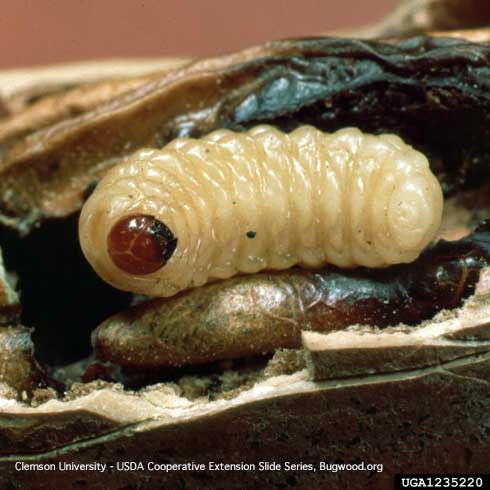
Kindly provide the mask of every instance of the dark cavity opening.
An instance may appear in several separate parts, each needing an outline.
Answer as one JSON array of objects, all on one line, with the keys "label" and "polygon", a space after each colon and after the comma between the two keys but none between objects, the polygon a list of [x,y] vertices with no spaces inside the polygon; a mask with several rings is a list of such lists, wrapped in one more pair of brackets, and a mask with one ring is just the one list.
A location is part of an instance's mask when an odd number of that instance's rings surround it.
[{"label": "dark cavity opening", "polygon": [[50,366],[59,366],[73,363],[91,354],[90,333],[98,324],[109,316],[127,307],[133,295],[115,289],[103,282],[92,269],[82,254],[78,240],[78,214],[62,220],[50,220],[24,238],[19,237],[16,232],[4,227],[0,228],[0,245],[2,249],[7,270],[17,273],[19,279],[17,288],[21,293],[22,313],[21,319],[23,324],[35,328],[33,339],[38,360]]}]

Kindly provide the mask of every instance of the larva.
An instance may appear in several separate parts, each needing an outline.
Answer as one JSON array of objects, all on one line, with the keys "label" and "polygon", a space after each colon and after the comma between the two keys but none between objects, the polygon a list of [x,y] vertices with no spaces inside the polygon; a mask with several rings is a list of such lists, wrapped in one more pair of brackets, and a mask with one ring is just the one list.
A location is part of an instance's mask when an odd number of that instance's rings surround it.
[{"label": "larva", "polygon": [[269,126],[261,125],[243,133],[218,130],[201,139],[177,138],[161,150],[143,149],[111,170],[101,181],[82,209],[79,226],[80,241],[84,254],[101,277],[120,289],[156,296],[170,296],[189,287],[200,286],[213,279],[230,277],[238,273],[254,273],[264,269],[285,269],[297,264],[314,269],[328,263],[343,267],[378,267],[413,261],[434,237],[440,225],[443,203],[440,185],[430,170],[427,159],[394,135],[386,134],[376,136],[362,133],[356,128],[347,128],[328,135],[310,126],[303,126],[287,135]]}]

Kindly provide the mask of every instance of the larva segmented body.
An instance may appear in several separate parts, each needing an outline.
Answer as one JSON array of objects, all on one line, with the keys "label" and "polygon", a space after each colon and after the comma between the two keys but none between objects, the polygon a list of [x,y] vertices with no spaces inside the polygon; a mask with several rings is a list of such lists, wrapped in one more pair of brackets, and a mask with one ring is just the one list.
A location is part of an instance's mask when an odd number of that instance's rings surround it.
[{"label": "larva segmented body", "polygon": [[189,287],[201,285],[214,278],[227,278],[239,273],[254,273],[264,269],[285,269],[297,264],[309,267],[319,267],[327,263],[343,267],[365,266],[374,267],[413,261],[434,237],[440,224],[443,202],[441,187],[429,168],[427,159],[394,135],[367,135],[354,128],[348,128],[329,135],[309,126],[301,127],[287,135],[269,126],[259,126],[245,133],[218,130],[199,140],[178,138],[161,150],[140,150],[105,176],[83,208],[80,220],[80,238],[83,251],[95,270],[107,281],[118,288],[158,296],[169,296]]}]

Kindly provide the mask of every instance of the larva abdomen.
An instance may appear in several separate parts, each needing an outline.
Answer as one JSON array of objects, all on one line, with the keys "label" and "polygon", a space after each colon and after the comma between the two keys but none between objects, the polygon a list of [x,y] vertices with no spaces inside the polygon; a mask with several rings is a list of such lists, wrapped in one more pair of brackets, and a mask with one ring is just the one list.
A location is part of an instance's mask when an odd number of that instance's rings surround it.
[{"label": "larva abdomen", "polygon": [[189,287],[201,285],[214,278],[226,278],[238,273],[253,273],[263,269],[284,269],[296,264],[317,268],[327,263],[343,267],[365,266],[374,267],[413,261],[435,236],[441,220],[443,200],[439,183],[430,171],[427,159],[394,135],[368,136],[351,127],[329,135],[309,126],[302,126],[288,135],[268,126],[259,126],[245,133],[218,130],[199,140],[177,139],[161,150],[141,150],[106,175],[83,208],[80,223],[80,238],[83,251],[97,272],[115,287],[156,296],[169,296]]}]

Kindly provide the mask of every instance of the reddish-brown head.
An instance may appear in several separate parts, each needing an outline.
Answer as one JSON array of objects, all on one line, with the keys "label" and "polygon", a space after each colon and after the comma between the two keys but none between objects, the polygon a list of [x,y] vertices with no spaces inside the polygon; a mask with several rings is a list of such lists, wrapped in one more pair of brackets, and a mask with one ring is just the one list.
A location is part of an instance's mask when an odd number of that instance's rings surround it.
[{"label": "reddish-brown head", "polygon": [[121,218],[112,228],[108,236],[107,242],[109,255],[116,266],[127,273],[138,275],[145,275],[156,271],[164,266],[172,255],[177,245],[177,239],[166,225],[151,215],[134,215]]}]

